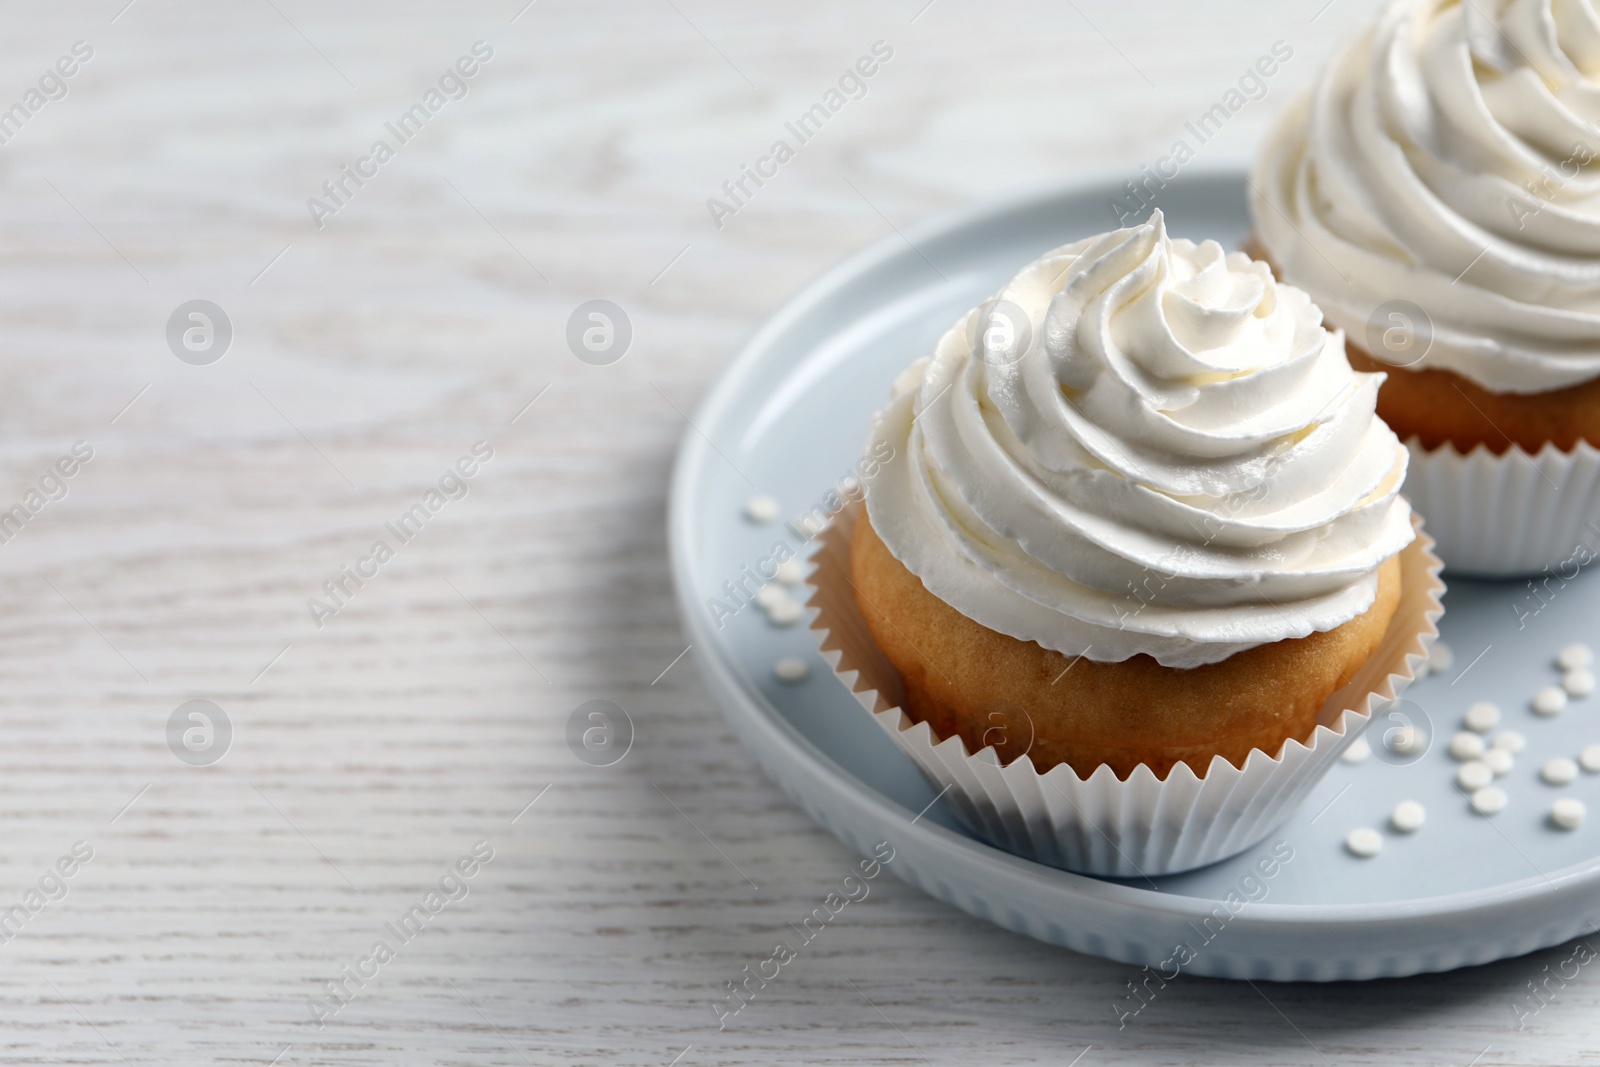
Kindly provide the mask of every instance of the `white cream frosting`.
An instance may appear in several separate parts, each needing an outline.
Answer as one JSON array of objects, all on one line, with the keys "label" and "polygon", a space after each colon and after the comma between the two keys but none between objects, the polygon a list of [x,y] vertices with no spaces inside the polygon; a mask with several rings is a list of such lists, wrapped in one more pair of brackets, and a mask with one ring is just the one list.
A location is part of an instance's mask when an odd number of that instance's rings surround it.
[{"label": "white cream frosting", "polygon": [[1388,355],[1389,363],[1452,370],[1497,393],[1538,393],[1600,378],[1600,85],[1600,18],[1588,0],[1398,0],[1332,61],[1315,86],[1279,119],[1257,160],[1250,197],[1258,234],[1285,279],[1308,290],[1333,324],[1366,349],[1369,317],[1390,299],[1408,300],[1427,312],[1434,338],[1424,357]]},{"label": "white cream frosting", "polygon": [[1018,327],[984,307],[970,313],[896,381],[893,401],[873,419],[868,454],[894,454],[865,480],[869,518],[889,549],[936,597],[991,629],[1071,655],[1116,662],[1144,653],[1174,668],[1215,662],[1246,648],[1338,627],[1372,606],[1378,566],[1413,538],[1409,505],[1399,495],[1408,453],[1373,412],[1381,375],[1357,374],[1345,360],[1342,337],[1321,327],[1321,314],[1301,290],[1276,283],[1266,265],[1216,245],[1169,238],[1158,211],[1149,222],[1059,247],[1023,269],[997,296]]}]

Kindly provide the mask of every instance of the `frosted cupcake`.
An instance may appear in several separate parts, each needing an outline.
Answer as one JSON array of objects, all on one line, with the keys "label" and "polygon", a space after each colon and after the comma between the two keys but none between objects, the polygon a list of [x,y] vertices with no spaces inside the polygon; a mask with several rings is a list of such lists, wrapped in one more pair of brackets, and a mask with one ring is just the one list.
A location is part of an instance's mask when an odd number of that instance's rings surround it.
[{"label": "frosted cupcake", "polygon": [[1449,567],[1491,575],[1539,571],[1600,542],[1600,309],[1600,126],[1600,18],[1588,3],[1541,0],[1475,5],[1443,0],[1399,0],[1334,59],[1314,87],[1281,117],[1258,157],[1250,198],[1259,247],[1285,280],[1308,291],[1333,325],[1345,329],[1354,366],[1389,371],[1377,411],[1411,447],[1414,462],[1406,491],[1426,517]]},{"label": "frosted cupcake", "polygon": [[[1076,242],[1043,256],[945,335],[932,356],[906,370],[872,427],[867,449],[897,456],[865,481],[866,514],[855,516],[847,551],[819,569],[820,628],[831,628],[853,609],[894,672],[874,682],[897,706],[892,732],[930,774],[960,788],[977,819],[1029,838],[1023,850],[1068,849],[1051,830],[1025,830],[1027,805],[1041,775],[1063,786],[1091,782],[1137,808],[1177,780],[1193,795],[1208,787],[1269,830],[1361,725],[1371,697],[1395,695],[1431,635],[1436,586],[1403,496],[1408,453],[1374,411],[1381,375],[1354,372],[1310,299],[1243,254],[1168,237],[1159,211],[1148,223]],[[1163,815],[1107,814],[1119,836],[1193,813],[1170,795]],[[847,568],[854,605],[829,603],[830,570]],[[846,637],[833,646],[858,653],[845,665],[871,675],[873,654]],[[1006,801],[978,780],[991,771],[1012,773]],[[1084,805],[1075,803],[1062,834],[1083,830]],[[1197,860],[1141,855],[1159,870]],[[1077,854],[1060,862],[1081,869],[1105,869]]]}]

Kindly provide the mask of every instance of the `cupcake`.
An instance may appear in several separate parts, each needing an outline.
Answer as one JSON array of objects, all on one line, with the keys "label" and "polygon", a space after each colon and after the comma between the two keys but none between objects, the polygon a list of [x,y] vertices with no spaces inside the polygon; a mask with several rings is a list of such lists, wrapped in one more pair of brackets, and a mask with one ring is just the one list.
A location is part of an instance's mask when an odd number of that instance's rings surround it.
[{"label": "cupcake", "polygon": [[[1394,697],[1432,637],[1438,586],[1401,489],[1409,454],[1374,411],[1382,375],[1354,371],[1309,298],[1242,253],[1168,237],[1159,211],[1147,223],[1068,244],[1027,265],[1000,293],[945,334],[933,355],[904,371],[871,428],[867,453],[895,456],[864,481],[865,511],[846,514],[818,568],[818,625],[865,705],[933,778],[955,789],[964,814],[994,839],[1063,866],[1106,873],[1183,869],[1250,845],[1288,812],[1364,722],[1373,700]],[[1055,793],[1071,805],[1051,816]]]},{"label": "cupcake", "polygon": [[1346,331],[1352,365],[1387,372],[1377,411],[1407,443],[1413,458],[1406,493],[1426,516],[1448,567],[1487,575],[1534,572],[1582,554],[1587,563],[1600,540],[1600,243],[1600,178],[1593,165],[1600,143],[1600,18],[1589,4],[1546,0],[1478,5],[1442,0],[1398,0],[1335,57],[1314,86],[1281,116],[1259,155],[1250,184],[1256,248],[1287,282],[1307,290],[1331,324]]}]

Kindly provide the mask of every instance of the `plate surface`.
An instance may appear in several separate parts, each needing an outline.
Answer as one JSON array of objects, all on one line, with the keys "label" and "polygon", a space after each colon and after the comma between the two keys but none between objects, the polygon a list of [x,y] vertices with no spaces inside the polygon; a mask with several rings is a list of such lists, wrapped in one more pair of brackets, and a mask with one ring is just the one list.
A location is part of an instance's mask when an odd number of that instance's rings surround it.
[{"label": "plate surface", "polygon": [[[1113,227],[1110,183],[1081,182],[935,219],[862,252],[810,286],[757,331],[710,393],[685,437],[674,476],[669,519],[671,558],[680,607],[703,677],[725,714],[769,775],[793,800],[849,846],[865,854],[880,840],[894,845],[894,874],[969,913],[1054,944],[1130,962],[1212,976],[1285,980],[1374,978],[1448,969],[1532,951],[1600,928],[1600,774],[1583,773],[1560,788],[1541,781],[1540,767],[1600,741],[1600,695],[1576,699],[1557,717],[1539,716],[1529,706],[1534,692],[1562,681],[1553,656],[1574,640],[1600,645],[1600,580],[1588,574],[1541,583],[1452,580],[1440,629],[1456,664],[1415,684],[1398,710],[1432,730],[1432,746],[1418,758],[1337,766],[1278,833],[1243,855],[1197,872],[1123,883],[1062,872],[1005,853],[972,836],[828,670],[805,623],[777,628],[754,603],[727,617],[710,602],[739,607],[724,587],[784,548],[802,557],[812,550],[792,522],[820,507],[856,466],[869,417],[886,400],[891,379],[1024,264],[1049,248]],[[1490,819],[1476,815],[1453,781],[1459,765],[1447,751],[1468,707],[1481,700],[1502,707],[1500,727],[1525,734],[1528,745],[1498,784],[1510,796],[1506,809]],[[1160,193],[1172,233],[1235,247],[1248,228],[1243,174],[1187,175]],[[1556,829],[1547,815],[1559,797],[1576,797],[1596,813],[1576,832]],[[1426,806],[1427,824],[1409,836],[1389,828],[1387,815],[1405,798]],[[1377,858],[1359,860],[1344,849],[1345,836],[1359,826],[1380,830],[1385,844]],[[783,521],[761,526],[744,518],[745,503],[758,494],[778,501]],[[776,681],[773,664],[794,655],[811,667],[799,685]],[[1370,734],[1376,749],[1386,724],[1380,716]],[[1276,850],[1287,862],[1259,864]]]}]

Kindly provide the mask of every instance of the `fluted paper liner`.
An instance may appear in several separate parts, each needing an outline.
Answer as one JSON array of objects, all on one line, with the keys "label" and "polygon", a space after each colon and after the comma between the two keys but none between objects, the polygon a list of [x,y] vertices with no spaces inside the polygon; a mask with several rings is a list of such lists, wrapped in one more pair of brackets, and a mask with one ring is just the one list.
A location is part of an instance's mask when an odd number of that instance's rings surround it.
[{"label": "fluted paper liner", "polygon": [[1428,451],[1414,438],[1407,442],[1411,460],[1403,491],[1425,518],[1437,545],[1437,552],[1451,572],[1499,577],[1535,574],[1571,563],[1580,565],[1600,555],[1600,450],[1582,440],[1574,450],[1561,450],[1548,443],[1535,455],[1515,445],[1498,456],[1481,444],[1464,455],[1451,443]]},{"label": "fluted paper liner", "polygon": [[1104,764],[1084,780],[1066,763],[1040,774],[1026,754],[1003,767],[992,746],[971,754],[960,735],[940,739],[927,723],[916,723],[901,709],[902,689],[897,671],[877,647],[858,608],[849,574],[849,540],[862,506],[857,501],[841,512],[821,535],[810,605],[819,611],[811,626],[821,634],[821,653],[861,705],[946,797],[970,828],[1000,848],[1059,868],[1117,878],[1174,873],[1216,862],[1259,843],[1289,815],[1370,721],[1373,712],[1395,698],[1412,681],[1436,636],[1443,589],[1432,541],[1415,518],[1419,536],[1403,552],[1400,605],[1376,652],[1348,685],[1329,698],[1308,741],[1288,740],[1276,755],[1255,749],[1240,769],[1216,756],[1203,777],[1179,762],[1163,781],[1142,765],[1123,782]]}]

